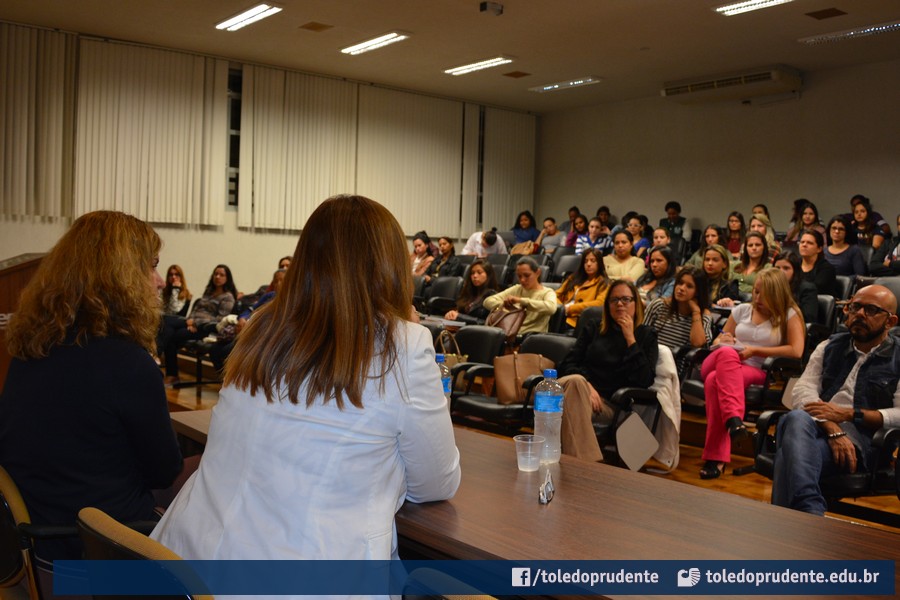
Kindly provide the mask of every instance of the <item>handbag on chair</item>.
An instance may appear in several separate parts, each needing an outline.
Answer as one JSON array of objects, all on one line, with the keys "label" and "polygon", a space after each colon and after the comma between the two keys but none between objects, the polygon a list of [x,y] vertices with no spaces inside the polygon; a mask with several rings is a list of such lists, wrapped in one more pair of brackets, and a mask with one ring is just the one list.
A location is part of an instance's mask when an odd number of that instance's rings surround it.
[{"label": "handbag on chair", "polygon": [[[468,361],[468,355],[462,354],[456,341],[453,332],[446,330],[442,330],[438,337],[436,344],[436,350],[443,354],[446,366],[451,369],[457,364]],[[459,381],[454,385],[457,390],[465,390],[465,381],[458,377]]]},{"label": "handbag on chair", "polygon": [[497,327],[504,330],[508,343],[513,344],[525,318],[525,308],[508,309],[501,305],[494,309],[488,316],[485,322],[485,326]]},{"label": "handbag on chair", "polygon": [[498,403],[503,405],[524,403],[525,393],[522,384],[529,376],[542,374],[544,369],[551,369],[556,367],[553,361],[539,354],[526,353],[522,354],[515,352],[513,354],[501,356],[494,358],[494,377]]}]

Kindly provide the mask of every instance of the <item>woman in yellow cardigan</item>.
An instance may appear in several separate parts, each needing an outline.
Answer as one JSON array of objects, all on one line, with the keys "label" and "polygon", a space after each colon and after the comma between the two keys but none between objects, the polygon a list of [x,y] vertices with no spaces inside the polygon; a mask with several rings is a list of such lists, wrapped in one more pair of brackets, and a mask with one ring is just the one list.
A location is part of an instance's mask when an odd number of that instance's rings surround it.
[{"label": "woman in yellow cardigan", "polygon": [[608,290],[608,281],[606,277],[602,252],[597,249],[589,249],[584,251],[578,270],[570,275],[556,292],[558,303],[566,306],[566,322],[569,327],[575,328],[579,317],[586,308],[602,306]]}]

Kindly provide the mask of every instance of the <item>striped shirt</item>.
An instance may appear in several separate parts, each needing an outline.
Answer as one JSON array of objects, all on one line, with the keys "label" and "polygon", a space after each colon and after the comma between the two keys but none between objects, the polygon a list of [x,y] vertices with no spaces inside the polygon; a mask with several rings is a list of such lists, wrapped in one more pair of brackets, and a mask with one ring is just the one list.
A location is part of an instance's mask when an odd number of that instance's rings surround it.
[{"label": "striped shirt", "polygon": [[[650,302],[645,311],[644,324],[656,330],[658,338],[658,342],[672,349],[673,353],[683,346],[690,345],[692,318],[692,314],[682,315],[676,312],[673,316],[663,298],[659,298]],[[712,318],[710,314],[702,316],[702,323],[707,346],[712,341]]]}]

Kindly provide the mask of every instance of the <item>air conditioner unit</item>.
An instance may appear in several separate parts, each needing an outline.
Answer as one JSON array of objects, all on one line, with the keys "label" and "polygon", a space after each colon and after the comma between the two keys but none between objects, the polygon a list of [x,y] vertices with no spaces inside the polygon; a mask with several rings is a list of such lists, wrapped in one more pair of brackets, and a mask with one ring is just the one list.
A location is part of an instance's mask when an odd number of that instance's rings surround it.
[{"label": "air conditioner unit", "polygon": [[782,65],[776,65],[718,76],[672,82],[666,82],[660,92],[662,96],[684,104],[706,103],[728,101],[743,101],[755,97],[789,93],[800,91],[802,83],[800,70]]}]

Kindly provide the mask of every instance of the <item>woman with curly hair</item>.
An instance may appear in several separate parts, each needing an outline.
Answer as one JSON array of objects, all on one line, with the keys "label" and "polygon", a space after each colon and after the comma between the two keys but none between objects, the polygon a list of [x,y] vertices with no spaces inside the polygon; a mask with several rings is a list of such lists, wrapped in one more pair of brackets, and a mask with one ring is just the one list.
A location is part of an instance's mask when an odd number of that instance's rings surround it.
[{"label": "woman with curly hair", "polygon": [[173,264],[168,268],[164,287],[161,292],[162,308],[163,315],[185,315],[188,307],[192,298],[192,294],[187,287],[183,270],[178,264]]},{"label": "woman with curly hair", "polygon": [[[8,323],[7,342],[12,359],[0,401],[0,460],[27,500],[33,525],[72,525],[81,507],[96,506],[120,521],[156,520],[154,509],[159,505],[151,490],[170,486],[182,470],[183,461],[171,426],[162,378],[152,358],[159,321],[158,287],[163,283],[156,269],[161,242],[154,230],[142,221],[119,212],[99,211],[81,215],[42,261],[37,272],[22,292],[19,308]],[[41,561],[81,558],[81,543],[74,539],[37,541],[36,552]]]}]

